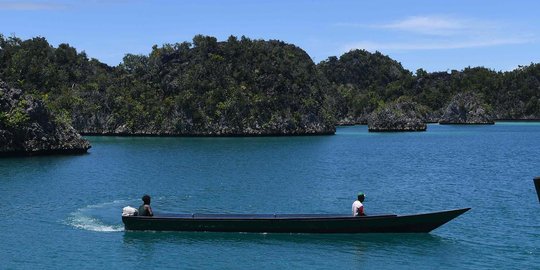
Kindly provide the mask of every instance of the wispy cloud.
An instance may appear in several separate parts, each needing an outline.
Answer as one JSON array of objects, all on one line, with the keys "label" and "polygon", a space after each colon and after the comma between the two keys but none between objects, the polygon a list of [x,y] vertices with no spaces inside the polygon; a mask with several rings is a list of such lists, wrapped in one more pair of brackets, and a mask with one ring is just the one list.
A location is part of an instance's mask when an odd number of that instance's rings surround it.
[{"label": "wispy cloud", "polygon": [[405,31],[430,35],[444,35],[442,36],[458,34],[461,32],[466,32],[479,27],[484,28],[490,25],[484,23],[480,23],[477,21],[453,18],[444,16],[413,16],[400,21],[393,22],[393,23],[378,25],[374,27]]},{"label": "wispy cloud", "polygon": [[61,4],[50,2],[30,2],[10,1],[0,1],[0,10],[17,10],[22,11],[45,10],[51,10],[62,9],[66,7],[66,6]]},{"label": "wispy cloud", "polygon": [[516,44],[522,44],[537,41],[534,35],[518,31],[507,26],[495,22],[460,18],[449,16],[414,16],[397,21],[372,25],[350,24],[337,24],[337,26],[350,27],[357,27],[373,29],[380,31],[391,31],[398,34],[393,36],[389,41],[387,37],[385,41],[369,40],[363,40],[344,45],[344,50],[359,48],[370,50],[427,50],[472,48],[496,46]]},{"label": "wispy cloud", "polygon": [[525,38],[504,38],[500,39],[475,40],[446,42],[429,41],[421,42],[417,41],[409,42],[381,42],[363,41],[347,44],[344,47],[344,51],[346,51],[359,48],[371,51],[380,50],[429,50],[452,49],[475,48],[503,45],[520,44],[531,42],[533,39]]}]

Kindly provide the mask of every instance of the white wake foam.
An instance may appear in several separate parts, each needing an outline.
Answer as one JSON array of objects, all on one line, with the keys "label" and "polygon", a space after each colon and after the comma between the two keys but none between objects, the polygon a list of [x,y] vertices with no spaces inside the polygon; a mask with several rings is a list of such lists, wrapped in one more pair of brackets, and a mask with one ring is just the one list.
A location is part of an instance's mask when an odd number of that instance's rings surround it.
[{"label": "white wake foam", "polygon": [[115,200],[115,201],[86,206],[78,209],[74,212],[71,213],[67,219],[67,224],[76,228],[86,230],[100,232],[116,232],[124,230],[124,226],[119,221],[121,214],[121,209],[126,202],[125,200]]},{"label": "white wake foam", "polygon": [[121,225],[108,225],[103,223],[99,219],[85,216],[72,216],[69,222],[71,226],[73,226],[79,229],[101,232],[114,232],[123,231],[124,227]]}]

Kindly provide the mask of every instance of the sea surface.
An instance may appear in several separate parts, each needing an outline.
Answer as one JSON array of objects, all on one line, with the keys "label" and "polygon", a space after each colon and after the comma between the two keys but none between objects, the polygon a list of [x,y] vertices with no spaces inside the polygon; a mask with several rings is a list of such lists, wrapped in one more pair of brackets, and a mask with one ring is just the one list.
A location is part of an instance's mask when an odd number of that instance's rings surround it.
[{"label": "sea surface", "polygon": [[[533,178],[540,175],[540,123],[499,122],[490,126],[429,125],[426,133],[368,133],[366,126],[339,127],[335,136],[218,138],[88,137],[92,144],[89,154],[74,156],[53,156],[0,159],[0,269],[540,269],[540,204],[534,189]],[[365,210],[369,214],[384,213],[409,214],[468,207],[473,209],[429,234],[370,234],[344,235],[182,232],[131,232],[122,230],[121,208],[128,205],[138,207],[144,193],[152,195],[152,207],[156,213],[337,213],[348,214],[358,191],[366,192]]]}]

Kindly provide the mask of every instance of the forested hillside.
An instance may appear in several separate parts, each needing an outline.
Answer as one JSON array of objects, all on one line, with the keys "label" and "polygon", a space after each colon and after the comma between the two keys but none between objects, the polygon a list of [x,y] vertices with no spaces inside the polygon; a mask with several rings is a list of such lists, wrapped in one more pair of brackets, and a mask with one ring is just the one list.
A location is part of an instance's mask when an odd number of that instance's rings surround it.
[{"label": "forested hillside", "polygon": [[377,52],[373,54],[363,50],[355,50],[344,54],[338,58],[334,56],[318,64],[319,68],[323,74],[329,81],[336,95],[335,99],[339,101],[336,111],[336,118],[343,123],[365,123],[370,113],[386,102],[395,100],[403,95],[409,94],[408,91],[412,89],[414,81],[412,74],[401,66],[401,64],[394,60]]},{"label": "forested hillside", "polygon": [[342,100],[342,106],[338,108],[337,119],[345,124],[366,123],[370,113],[382,104],[394,101],[399,98],[414,101],[429,108],[426,121],[438,121],[445,107],[456,94],[471,92],[479,95],[497,119],[540,119],[540,64],[533,64],[507,72],[497,72],[482,67],[466,68],[462,71],[440,72],[429,73],[419,68],[414,75],[403,68],[401,64],[380,53],[371,53],[361,50],[355,50],[344,54],[339,58],[331,57],[317,65],[337,91],[337,99]]},{"label": "forested hillside", "polygon": [[540,119],[540,64],[533,64],[507,72],[498,72],[481,67],[467,68],[461,71],[439,72],[428,73],[420,68],[414,73],[403,68],[400,63],[378,52],[374,53],[356,49],[337,57],[330,57],[316,66],[305,51],[293,45],[273,40],[267,41],[232,37],[219,43],[215,37],[197,35],[192,41],[153,47],[150,55],[137,55],[127,54],[118,66],[111,67],[64,43],[54,47],[42,36],[26,40],[0,35],[0,79],[42,100],[59,117],[71,123],[80,132],[87,134],[166,135],[193,135],[216,136],[330,134],[334,133],[336,123],[341,124],[366,123],[370,113],[387,103],[397,101],[410,101],[420,104],[427,121],[437,121],[452,98],[458,93],[473,92],[497,119]]},{"label": "forested hillside", "polygon": [[89,60],[84,53],[79,53],[67,44],[62,44],[57,48],[51,47],[43,37],[24,41],[14,38],[2,38],[1,75],[4,79],[21,88],[42,96],[54,110],[62,112],[72,119],[75,128],[84,133],[99,134],[180,135],[275,135],[332,134],[335,132],[333,106],[328,105],[325,91],[329,87],[308,55],[298,47],[278,41],[268,41],[231,37],[225,42],[218,42],[214,37],[196,36],[191,43],[166,44],[161,47],[154,46],[150,55],[127,55],[118,67],[109,67],[96,60]]}]

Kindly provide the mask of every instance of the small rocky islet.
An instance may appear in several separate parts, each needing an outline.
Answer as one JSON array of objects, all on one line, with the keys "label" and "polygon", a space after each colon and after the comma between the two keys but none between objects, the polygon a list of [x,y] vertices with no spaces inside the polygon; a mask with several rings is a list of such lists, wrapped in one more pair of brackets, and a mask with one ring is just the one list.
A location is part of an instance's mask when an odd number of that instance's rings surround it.
[{"label": "small rocky islet", "polygon": [[486,125],[494,124],[493,118],[487,105],[483,101],[480,96],[471,92],[466,92],[464,93],[459,93],[454,96],[444,111],[444,113],[439,121],[439,124],[474,124],[476,125],[481,124]]},{"label": "small rocky islet", "polygon": [[64,122],[49,110],[42,101],[24,93],[19,89],[10,88],[5,82],[0,81],[0,156],[32,155],[51,154],[75,154],[86,153],[91,146],[89,142],[85,139],[69,124]]},{"label": "small rocky islet", "polygon": [[427,126],[422,115],[419,111],[419,105],[414,102],[392,102],[381,107],[373,112],[368,119],[368,132],[396,132],[419,131],[426,131]]},{"label": "small rocky islet", "polygon": [[[394,102],[381,106],[371,114],[368,120],[368,130],[371,132],[396,132],[419,131],[425,131],[427,128],[426,122],[433,118],[433,115],[429,114],[425,107],[413,102],[408,101],[406,102]],[[455,95],[445,109],[438,123],[443,124],[478,125],[486,125],[495,124],[488,107],[477,94],[469,92],[464,92]]]}]

